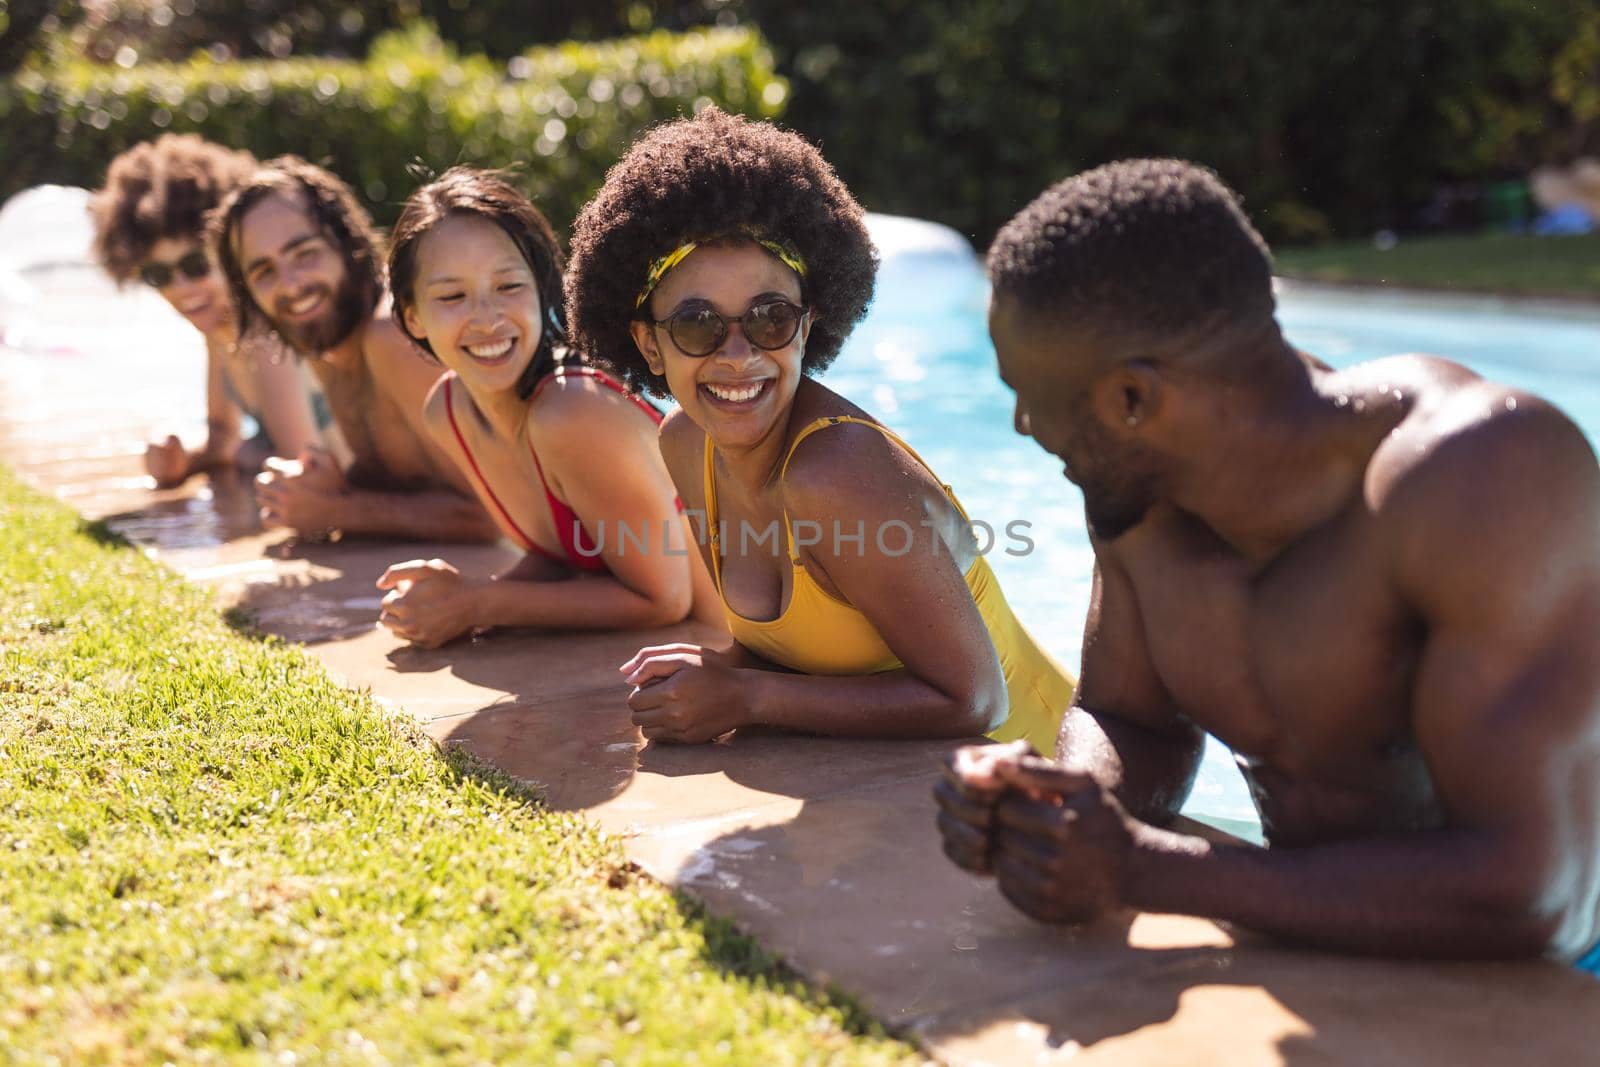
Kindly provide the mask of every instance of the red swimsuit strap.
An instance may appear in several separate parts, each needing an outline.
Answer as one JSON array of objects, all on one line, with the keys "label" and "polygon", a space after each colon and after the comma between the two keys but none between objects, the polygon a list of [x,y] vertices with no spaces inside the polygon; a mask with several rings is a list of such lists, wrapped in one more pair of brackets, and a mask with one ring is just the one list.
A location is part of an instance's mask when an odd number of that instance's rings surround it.
[{"label": "red swimsuit strap", "polygon": [[[582,570],[602,571],[607,569],[598,547],[588,535],[576,513],[551,490],[530,436],[529,451],[546,496],[556,530],[569,563]],[[528,398],[532,404],[544,388],[557,378],[572,375],[590,378],[624,396],[649,415],[656,426],[663,420],[661,414],[610,376],[595,368],[583,365],[563,366],[542,378]]]},{"label": "red swimsuit strap", "polygon": [[[556,531],[565,555],[564,561],[581,570],[602,572],[608,569],[598,546],[584,529],[578,516],[569,505],[559,499],[551,490],[530,436],[528,442],[529,452],[542,486]],[[530,405],[548,384],[559,376],[575,375],[590,378],[630,400],[651,418],[653,424],[659,426],[663,418],[660,412],[604,372],[592,367],[579,365],[559,367],[540,381],[529,396]],[[564,559],[533,543],[534,550],[556,559]],[[675,499],[675,507],[682,512],[681,500]]]},{"label": "red swimsuit strap", "polygon": [[452,374],[444,377],[445,396],[447,417],[454,435],[474,474],[487,497],[503,521],[518,536],[526,550],[540,548],[512,518],[493,490],[476,461],[457,423],[453,408]]},{"label": "red swimsuit strap", "polygon": [[649,416],[658,427],[663,420],[662,414],[645,400],[629,390],[621,383],[600,369],[585,365],[562,365],[539,381],[529,398],[530,404],[549,383],[557,378],[572,375],[591,378],[627,398]]}]

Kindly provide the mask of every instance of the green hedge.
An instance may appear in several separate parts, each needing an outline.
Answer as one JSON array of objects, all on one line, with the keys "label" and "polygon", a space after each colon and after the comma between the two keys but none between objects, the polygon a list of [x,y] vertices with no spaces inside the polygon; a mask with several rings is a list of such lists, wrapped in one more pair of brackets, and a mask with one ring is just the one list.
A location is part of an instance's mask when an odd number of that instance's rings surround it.
[{"label": "green hedge", "polygon": [[740,17],[761,27],[794,91],[785,121],[819,142],[856,194],[878,210],[913,213],[951,223],[983,245],[1001,223],[1050,183],[1081,169],[1129,156],[1176,155],[1207,163],[1245,194],[1248,209],[1273,237],[1295,239],[1405,225],[1441,185],[1522,175],[1535,164],[1600,148],[1600,2],[1591,0],[1300,0],[977,0],[736,0]]},{"label": "green hedge", "polygon": [[533,45],[617,37],[658,29],[681,30],[729,22],[716,17],[731,0],[465,0],[119,0],[115,3],[79,0],[9,0],[0,0],[0,72],[15,68],[15,60],[32,53],[110,63],[124,47],[134,51],[140,61],[180,61],[203,49],[227,58],[274,58],[365,55],[375,38],[421,18],[434,22],[443,38],[466,50],[508,60]]},{"label": "green hedge", "polygon": [[[1306,0],[1292,4],[1242,0],[891,0],[553,0],[519,18],[512,0],[196,0],[194,13],[167,26],[172,49],[223,34],[221,18],[308,47],[358,11],[359,37],[414,10],[436,14],[449,37],[510,61],[516,79],[481,54],[458,59],[428,37],[380,37],[366,61],[307,60],[113,68],[68,64],[0,86],[0,195],[43,179],[95,185],[111,153],[162,128],[192,129],[269,154],[286,150],[328,157],[388,215],[412,182],[404,166],[414,156],[436,169],[458,159],[489,163],[528,160],[524,185],[563,226],[623,145],[645,124],[687,109],[701,96],[743,113],[774,115],[817,142],[868,207],[946,221],[984,245],[996,227],[1052,181],[1103,161],[1137,155],[1178,155],[1208,163],[1244,193],[1249,211],[1277,241],[1410,228],[1438,189],[1456,186],[1456,223],[1471,218],[1472,189],[1600,148],[1600,0]],[[613,44],[516,52],[539,35],[637,24],[678,25],[703,16],[761,30],[649,37]],[[553,118],[564,124],[556,150],[541,134]],[[157,0],[122,0],[123,15],[158,6]]]},{"label": "green hedge", "polygon": [[139,64],[129,69],[77,63],[45,71],[23,71],[0,85],[0,198],[44,182],[97,187],[113,155],[164,130],[192,132],[267,157],[289,151],[326,164],[364,194],[379,221],[389,222],[416,183],[414,162],[436,173],[457,162],[491,166],[522,165],[516,180],[560,229],[567,227],[622,150],[647,126],[712,102],[732,111],[769,118],[781,114],[787,91],[760,36],[751,29],[708,30],[533,49],[503,66],[481,56],[458,56],[425,25],[378,39],[365,61],[303,59],[217,63],[200,56],[185,64]]}]

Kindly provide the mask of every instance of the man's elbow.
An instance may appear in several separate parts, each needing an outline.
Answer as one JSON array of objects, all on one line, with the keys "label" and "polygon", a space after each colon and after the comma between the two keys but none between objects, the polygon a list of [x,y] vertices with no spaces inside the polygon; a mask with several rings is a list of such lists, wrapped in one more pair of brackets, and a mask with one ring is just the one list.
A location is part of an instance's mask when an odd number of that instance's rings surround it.
[{"label": "man's elbow", "polygon": [[1570,872],[1561,870],[1559,865],[1543,877],[1533,875],[1538,865],[1528,864],[1493,863],[1486,866],[1487,877],[1477,883],[1474,902],[1488,920],[1489,939],[1500,955],[1520,957],[1542,956],[1565,959],[1578,957],[1594,943],[1598,934],[1596,908],[1590,895],[1581,891]]},{"label": "man's elbow", "polygon": [[1569,959],[1578,957],[1587,946],[1578,942],[1577,938],[1566,934],[1570,921],[1568,916],[1559,911],[1554,912],[1529,905],[1520,907],[1504,905],[1492,913],[1490,924],[1494,931],[1481,946],[1486,950],[1485,955],[1515,958],[1545,957],[1555,959]]},{"label": "man's elbow", "polygon": [[1527,954],[1536,954],[1567,962],[1576,961],[1592,949],[1600,938],[1600,920],[1593,899],[1578,899],[1576,893],[1572,898],[1555,903],[1540,900],[1524,907],[1517,924],[1526,938]]}]

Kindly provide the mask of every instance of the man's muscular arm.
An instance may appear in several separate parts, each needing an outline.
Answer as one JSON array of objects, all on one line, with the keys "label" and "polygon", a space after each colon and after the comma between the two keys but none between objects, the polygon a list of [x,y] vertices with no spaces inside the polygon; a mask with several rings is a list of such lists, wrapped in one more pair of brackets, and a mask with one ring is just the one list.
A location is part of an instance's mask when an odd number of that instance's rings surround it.
[{"label": "man's muscular arm", "polygon": [[1130,579],[1108,546],[1095,543],[1096,563],[1086,624],[1079,682],[1073,704],[1064,719],[1055,756],[1064,768],[1089,775],[1109,790],[1126,809],[1142,820],[1159,825],[1171,821],[1187,798],[1197,774],[1205,735],[1182,715],[1152,665],[1143,629],[1144,624]]},{"label": "man's muscular arm", "polygon": [[1441,828],[1272,851],[1216,846],[1126,821],[1132,846],[1122,873],[1124,902],[1143,909],[1198,914],[1313,943],[1373,953],[1444,956],[1577,955],[1597,938],[1595,900],[1600,890],[1600,481],[1593,454],[1579,432],[1559,414],[1533,399],[1518,397],[1518,411],[1442,434],[1424,459],[1388,479],[1379,471],[1367,486],[1392,537],[1390,561],[1398,589],[1416,609],[1427,631],[1412,707],[1415,740],[1428,765],[1446,821]]},{"label": "man's muscular arm", "polygon": [[[1152,665],[1134,592],[1126,573],[1107,546],[1095,542],[1096,560],[1082,656],[1081,673],[1073,703],[1064,716],[1055,754],[1063,777],[1075,782],[1094,782],[1147,824],[1164,825],[1175,816],[1187,797],[1197,774],[1205,735],[1180,714]],[[1025,755],[1026,745],[971,746],[956,750],[947,760],[945,778],[934,787],[945,854],[959,866],[979,873],[990,872],[995,849],[995,806],[1008,784],[996,774],[1025,760],[1041,766],[1047,762]]]}]

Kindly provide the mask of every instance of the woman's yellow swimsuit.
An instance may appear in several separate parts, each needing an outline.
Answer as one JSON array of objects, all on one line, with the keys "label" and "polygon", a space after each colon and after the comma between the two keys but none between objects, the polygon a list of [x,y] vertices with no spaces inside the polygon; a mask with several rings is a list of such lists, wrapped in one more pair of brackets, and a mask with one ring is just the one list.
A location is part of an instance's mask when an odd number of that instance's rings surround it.
[{"label": "woman's yellow swimsuit", "polygon": [[[824,591],[807,572],[796,550],[786,511],[783,517],[785,543],[793,568],[791,601],[776,619],[762,621],[747,619],[730,609],[722,592],[721,545],[712,442],[707,438],[704,455],[704,483],[713,572],[730,632],[741,645],[777,664],[802,673],[844,676],[878,673],[904,667],[862,612]],[[1040,753],[1053,756],[1059,724],[1073,696],[1074,684],[1069,674],[1042,649],[1014,615],[987,561],[978,555],[964,577],[1001,662],[1009,700],[1009,718],[987,735],[998,742],[1026,738]],[[796,436],[785,457],[779,479],[784,476],[795,449],[810,433],[845,422],[868,426],[886,435],[933,475],[927,464],[902,438],[877,423],[855,417],[823,417],[809,424]],[[964,520],[968,517],[947,485],[945,491]]]}]

